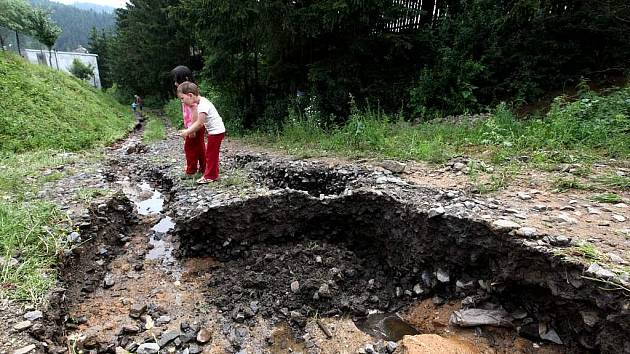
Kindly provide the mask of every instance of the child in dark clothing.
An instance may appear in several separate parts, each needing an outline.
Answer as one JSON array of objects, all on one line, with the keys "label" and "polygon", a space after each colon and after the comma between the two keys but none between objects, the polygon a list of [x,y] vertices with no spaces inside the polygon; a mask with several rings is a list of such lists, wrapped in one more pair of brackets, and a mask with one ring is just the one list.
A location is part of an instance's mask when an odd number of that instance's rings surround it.
[{"label": "child in dark clothing", "polygon": [[[184,137],[184,148],[186,163],[185,174],[191,176],[199,172],[203,173],[205,169],[205,127],[202,127],[195,132]],[[171,71],[171,74],[176,88],[182,83],[188,81],[193,82],[194,80],[192,72],[187,66],[178,66]],[[184,128],[189,128],[193,123],[192,108],[182,103],[182,111]]]}]

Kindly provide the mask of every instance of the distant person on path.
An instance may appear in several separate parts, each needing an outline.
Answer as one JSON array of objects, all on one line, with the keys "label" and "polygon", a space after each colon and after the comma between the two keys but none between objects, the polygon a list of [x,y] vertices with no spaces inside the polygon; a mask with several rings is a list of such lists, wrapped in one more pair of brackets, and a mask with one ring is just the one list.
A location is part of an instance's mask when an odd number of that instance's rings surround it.
[{"label": "distant person on path", "polygon": [[[205,169],[205,127],[202,126],[198,131],[190,134],[184,138],[184,148],[186,163],[185,174],[189,176],[195,175],[198,172],[204,173]],[[183,82],[194,82],[193,72],[187,66],[176,66],[171,72],[174,84],[176,88]],[[192,108],[187,106],[182,101],[182,112],[184,128],[189,128],[193,123],[192,112]]]},{"label": "distant person on path", "polygon": [[137,109],[137,103],[135,102],[134,101],[131,105],[132,111],[135,113]]},{"label": "distant person on path", "polygon": [[180,130],[180,134],[185,137],[192,133],[198,132],[203,126],[207,132],[208,140],[205,155],[205,163],[206,163],[204,175],[196,182],[199,184],[204,184],[217,181],[219,178],[219,156],[221,143],[225,134],[225,127],[221,117],[212,103],[207,99],[199,95],[199,89],[197,85],[191,82],[184,82],[179,85],[177,89],[178,96],[185,105],[192,108],[193,124],[186,129]]},{"label": "distant person on path", "polygon": [[141,112],[143,109],[143,99],[138,95],[134,95],[136,107],[137,106]]}]

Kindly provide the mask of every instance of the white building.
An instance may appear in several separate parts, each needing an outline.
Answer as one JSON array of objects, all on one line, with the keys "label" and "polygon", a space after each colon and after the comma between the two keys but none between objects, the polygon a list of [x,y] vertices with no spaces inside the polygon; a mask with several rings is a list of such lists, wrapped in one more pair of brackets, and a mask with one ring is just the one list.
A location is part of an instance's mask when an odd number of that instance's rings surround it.
[{"label": "white building", "polygon": [[49,58],[49,50],[24,49],[24,53],[28,61],[35,64],[50,66],[51,61],[53,68],[69,73],[74,59],[79,59],[83,64],[90,65],[94,68],[94,74],[90,81],[93,86],[97,88],[101,88],[100,78],[98,69],[97,60],[98,55],[89,53],[81,47],[80,46],[79,51],[67,52],[52,51],[52,62]]}]

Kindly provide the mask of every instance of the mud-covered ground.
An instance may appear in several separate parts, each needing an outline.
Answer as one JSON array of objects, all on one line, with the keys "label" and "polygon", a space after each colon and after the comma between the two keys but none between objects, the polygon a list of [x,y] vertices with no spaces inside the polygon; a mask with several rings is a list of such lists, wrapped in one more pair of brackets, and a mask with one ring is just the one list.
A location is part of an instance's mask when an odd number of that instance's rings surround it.
[{"label": "mud-covered ground", "polygon": [[[585,262],[584,275],[613,282],[617,287],[602,283],[613,294],[623,293],[624,269],[629,258],[630,212],[626,204],[605,205],[592,202],[586,193],[552,194],[543,174],[523,176],[513,186],[487,197],[472,193],[466,176],[455,162],[438,168],[410,163],[403,174],[392,173],[382,161],[349,162],[336,159],[301,161],[227,140],[222,149],[222,182],[202,187],[183,177],[183,154],[180,140],[171,129],[167,140],[147,147],[140,142],[141,130],[106,151],[103,163],[79,163],[65,168],[68,177],[45,188],[38,197],[49,199],[64,209],[81,231],[71,237],[79,250],[68,254],[67,267],[48,305],[39,307],[45,314],[23,329],[15,329],[29,309],[14,303],[3,303],[0,353],[55,352],[154,352],[157,343],[162,352],[205,353],[349,353],[377,351],[385,354],[404,344],[397,339],[371,336],[357,328],[366,315],[378,311],[389,314],[397,311],[406,322],[393,332],[402,333],[406,324],[423,333],[436,333],[459,345],[462,341],[471,353],[554,353],[586,351],[595,344],[592,338],[575,339],[570,345],[557,345],[552,342],[552,319],[532,318],[533,310],[524,317],[512,298],[504,303],[479,279],[445,279],[449,275],[434,269],[413,269],[404,274],[392,267],[383,247],[352,244],[343,234],[327,237],[268,240],[243,244],[227,243],[218,258],[179,250],[188,235],[176,232],[195,228],[182,225],[217,207],[227,214],[235,204],[258,198],[271,199],[286,187],[306,190],[323,201],[353,189],[368,188],[374,193],[388,193],[412,200],[419,194],[417,205],[430,214],[484,220],[498,230],[512,230],[511,237],[524,239],[524,246],[545,250],[546,254],[572,254],[578,240],[587,241],[601,251],[601,258],[594,260],[603,267],[587,270],[593,261]],[[512,328],[483,327],[461,328],[448,322],[453,311],[472,306],[494,308],[505,306],[513,317]],[[89,203],[76,198],[77,191],[91,188],[104,192]],[[428,352],[445,352],[442,346],[427,340]],[[601,319],[582,314],[596,329]],[[619,315],[627,316],[628,308],[620,303]],[[369,333],[388,332],[377,324]],[[112,204],[111,196],[118,193],[120,201]],[[478,303],[466,302],[465,296],[473,296]],[[623,167],[608,167],[626,174]],[[430,189],[416,190],[414,184]],[[614,278],[605,272],[616,271]],[[262,171],[252,176],[252,169]],[[322,232],[330,231],[322,224]]]}]

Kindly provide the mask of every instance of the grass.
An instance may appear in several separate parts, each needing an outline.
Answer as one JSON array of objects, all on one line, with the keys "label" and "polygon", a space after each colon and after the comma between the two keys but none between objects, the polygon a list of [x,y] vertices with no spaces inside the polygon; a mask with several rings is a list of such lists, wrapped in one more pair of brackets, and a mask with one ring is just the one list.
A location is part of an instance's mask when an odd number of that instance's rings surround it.
[{"label": "grass", "polygon": [[614,193],[604,193],[600,194],[592,195],[591,200],[603,203],[619,203],[623,202],[623,199],[618,195]]},{"label": "grass", "polygon": [[[628,137],[630,130],[630,88],[626,87],[602,97],[586,91],[580,99],[569,103],[564,97],[557,98],[547,115],[531,117],[525,120],[516,118],[505,104],[499,105],[488,119],[472,122],[464,120],[459,123],[432,121],[415,124],[401,120],[399,116],[385,113],[366,104],[363,109],[354,105],[350,116],[344,125],[331,125],[313,106],[299,112],[295,109],[289,109],[288,118],[280,130],[250,132],[243,137],[248,142],[280,148],[298,156],[321,156],[333,154],[354,158],[363,157],[392,158],[402,160],[418,160],[440,163],[459,155],[473,156],[498,165],[518,163],[522,165],[521,156],[527,156],[532,166],[553,166],[566,163],[581,163],[582,167],[577,168],[572,172],[578,176],[588,176],[590,172],[589,164],[611,158],[628,159],[630,152]],[[608,185],[623,189],[630,188],[630,179],[618,176],[605,181]],[[585,188],[580,183],[559,181],[560,188]],[[497,175],[495,184],[501,185],[503,177]]]},{"label": "grass", "polygon": [[26,153],[14,154],[7,152],[0,152],[0,199],[15,202],[21,202],[34,196],[34,194],[44,183],[49,182],[62,178],[65,174],[65,170],[61,171],[55,170],[55,167],[70,164],[83,157],[76,154],[70,154],[62,151],[48,150],[40,150]]},{"label": "grass", "polygon": [[101,146],[121,138],[134,125],[134,118],[127,108],[119,104],[111,97],[68,74],[62,73],[43,66],[30,64],[15,54],[7,52],[0,52],[0,133],[0,151],[21,152],[52,148],[74,151],[96,146]]},{"label": "grass", "polygon": [[574,252],[589,260],[596,261],[601,261],[603,258],[601,254],[595,247],[595,246],[587,242],[585,242],[581,244],[574,248]]},{"label": "grass", "polygon": [[630,177],[625,176],[621,176],[614,174],[608,174],[610,175],[601,176],[595,179],[597,182],[606,187],[614,188],[626,191],[630,191]]},{"label": "grass", "polygon": [[166,115],[173,127],[179,129],[183,128],[182,107],[182,102],[178,99],[170,99],[164,107],[164,111]]},{"label": "grass", "polygon": [[588,242],[581,242],[579,245],[565,249],[559,250],[557,252],[558,255],[564,256],[575,257],[589,261],[601,262],[604,260],[604,256],[596,249],[594,245]]},{"label": "grass", "polygon": [[[1,52],[0,57],[0,141],[0,255],[5,261],[0,262],[0,299],[12,299],[37,303],[42,301],[47,291],[56,281],[56,266],[65,235],[70,231],[70,221],[56,206],[41,200],[37,193],[44,184],[58,180],[72,172],[72,164],[79,160],[98,159],[100,155],[83,151],[79,154],[70,152],[108,144],[123,137],[133,127],[134,119],[130,112],[107,95],[68,75],[45,67],[29,64],[13,54]],[[76,197],[82,199],[92,198],[103,191],[85,189],[78,192]]]},{"label": "grass", "polygon": [[143,140],[145,143],[149,143],[165,139],[166,137],[166,128],[163,121],[155,115],[148,114],[148,120],[145,126]]},{"label": "grass", "polygon": [[553,186],[557,192],[563,192],[569,190],[593,190],[594,187],[581,181],[577,178],[573,177],[569,178],[560,177],[553,181]]},{"label": "grass", "polygon": [[94,199],[98,197],[107,195],[108,191],[107,189],[99,188],[79,188],[75,193],[75,200],[77,200],[87,204]]},{"label": "grass", "polygon": [[252,185],[251,179],[250,181],[244,171],[239,170],[234,170],[226,173],[219,181],[219,185],[224,187],[239,186],[243,187]]},{"label": "grass", "polygon": [[6,259],[14,258],[18,263],[12,266],[6,263],[0,265],[0,293],[3,298],[9,298],[34,302],[40,301],[47,291],[56,281],[55,264],[57,255],[61,247],[61,241],[66,225],[63,214],[58,209],[51,205],[43,202],[36,202],[28,205],[0,202],[0,256]]}]

